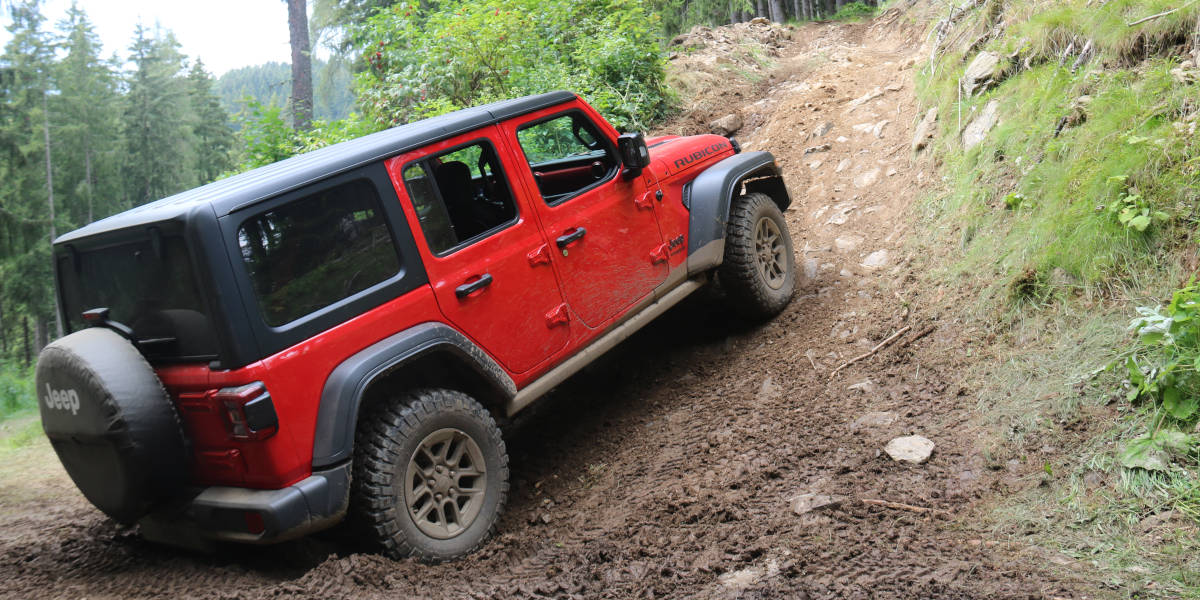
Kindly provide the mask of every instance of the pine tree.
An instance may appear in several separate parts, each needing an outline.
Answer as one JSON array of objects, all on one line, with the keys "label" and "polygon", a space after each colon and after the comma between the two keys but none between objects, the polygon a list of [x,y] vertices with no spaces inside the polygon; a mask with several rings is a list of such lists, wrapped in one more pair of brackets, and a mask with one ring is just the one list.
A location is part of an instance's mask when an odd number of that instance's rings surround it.
[{"label": "pine tree", "polygon": [[71,140],[71,144],[59,144],[55,148],[62,202],[66,213],[66,224],[72,228],[84,225],[116,211],[121,193],[119,182],[119,112],[118,83],[115,66],[100,57],[101,44],[92,24],[83,10],[73,3],[65,17],[58,25],[59,35],[66,54],[57,69],[58,92],[52,103],[52,109],[59,117],[56,131],[60,139]]},{"label": "pine tree", "polygon": [[213,181],[222,173],[232,166],[231,154],[234,138],[229,122],[229,115],[222,107],[219,99],[214,92],[214,81],[211,75],[204,70],[203,63],[198,59],[189,73],[188,78],[190,103],[193,116],[193,136],[196,146],[194,154],[196,158],[195,168],[198,178],[198,185]]},{"label": "pine tree", "polygon": [[3,66],[3,76],[0,80],[3,102],[0,125],[0,216],[3,232],[3,246],[0,253],[3,286],[0,296],[10,316],[16,307],[24,316],[32,317],[35,332],[34,351],[39,350],[47,342],[47,323],[58,318],[52,287],[49,245],[56,232],[51,126],[48,97],[52,89],[52,72],[55,49],[50,35],[42,28],[44,20],[37,0],[10,6],[11,23],[8,28],[11,37],[0,60]]},{"label": "pine tree", "polygon": [[190,110],[186,78],[180,75],[184,69],[184,57],[173,34],[156,29],[153,36],[140,24],[135,29],[134,43],[130,46],[130,61],[135,66],[127,81],[128,89],[122,121],[125,143],[125,162],[123,170],[129,204],[134,206],[158,199],[187,188],[197,179],[190,155],[192,147],[189,120]]}]

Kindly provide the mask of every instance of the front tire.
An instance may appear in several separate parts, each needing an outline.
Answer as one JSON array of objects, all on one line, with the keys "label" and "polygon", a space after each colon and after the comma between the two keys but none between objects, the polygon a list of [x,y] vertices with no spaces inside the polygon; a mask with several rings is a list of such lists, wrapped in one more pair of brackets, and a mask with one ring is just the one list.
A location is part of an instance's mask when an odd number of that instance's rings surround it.
[{"label": "front tire", "polygon": [[719,280],[735,309],[753,319],[764,320],[777,315],[791,302],[796,286],[796,267],[792,240],[785,220],[776,203],[767,195],[760,193],[750,193],[734,199],[730,209],[723,263],[718,269]]},{"label": "front tire", "polygon": [[352,505],[354,515],[373,539],[393,558],[415,557],[432,562],[455,559],[475,551],[491,533],[506,500],[508,488],[508,464],[505,446],[493,417],[476,401],[462,392],[444,389],[418,389],[373,406],[363,417],[356,437]]}]

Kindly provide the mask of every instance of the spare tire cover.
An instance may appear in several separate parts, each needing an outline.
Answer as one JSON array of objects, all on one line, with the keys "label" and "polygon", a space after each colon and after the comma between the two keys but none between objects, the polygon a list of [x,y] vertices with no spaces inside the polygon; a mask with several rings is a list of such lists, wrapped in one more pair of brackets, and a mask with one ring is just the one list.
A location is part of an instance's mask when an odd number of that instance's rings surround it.
[{"label": "spare tire cover", "polygon": [[118,522],[131,523],[180,491],[187,479],[189,454],[178,414],[152,367],[129,341],[110,329],[89,328],[54,341],[40,353],[36,373],[36,385],[43,428],[70,477],[91,503]]}]

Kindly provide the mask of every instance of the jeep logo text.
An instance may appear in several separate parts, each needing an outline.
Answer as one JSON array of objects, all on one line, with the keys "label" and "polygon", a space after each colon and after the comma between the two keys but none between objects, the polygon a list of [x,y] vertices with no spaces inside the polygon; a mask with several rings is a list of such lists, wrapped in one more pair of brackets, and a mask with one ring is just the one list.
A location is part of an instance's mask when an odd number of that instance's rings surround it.
[{"label": "jeep logo text", "polygon": [[47,393],[44,400],[47,407],[51,409],[60,410],[70,410],[73,415],[77,414],[80,405],[80,401],[77,392],[73,389],[57,391],[52,389],[48,383],[45,385]]}]

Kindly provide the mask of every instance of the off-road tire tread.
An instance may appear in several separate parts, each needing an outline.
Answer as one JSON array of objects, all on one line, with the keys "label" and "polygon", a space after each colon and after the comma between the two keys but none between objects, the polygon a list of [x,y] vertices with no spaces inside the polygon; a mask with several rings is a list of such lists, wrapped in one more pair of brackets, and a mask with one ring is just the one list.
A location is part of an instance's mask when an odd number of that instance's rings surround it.
[{"label": "off-road tire tread", "polygon": [[[441,557],[430,554],[400,534],[400,526],[395,519],[408,517],[403,512],[403,491],[392,487],[400,481],[392,481],[392,474],[400,461],[407,461],[409,457],[400,455],[400,447],[415,436],[422,422],[444,411],[465,413],[483,424],[491,440],[477,440],[477,443],[491,443],[498,449],[502,470],[507,474],[508,458],[500,432],[491,414],[470,396],[458,391],[436,388],[423,388],[409,391],[394,399],[377,402],[366,409],[356,433],[354,462],[352,470],[351,515],[389,557],[396,559],[412,557],[427,562],[441,562],[455,557]],[[473,546],[458,554],[462,556],[472,553],[491,537],[507,499],[509,483],[507,476],[501,478],[498,504],[484,535]]]},{"label": "off-road tire tread", "polygon": [[[764,193],[749,193],[734,199],[730,209],[723,261],[717,272],[718,279],[734,309],[755,320],[765,320],[778,314],[791,302],[796,286],[796,268],[793,248],[786,222],[776,203]],[[789,282],[782,290],[771,290],[762,279],[758,271],[755,247],[755,228],[761,215],[774,217],[787,240],[788,258],[790,267]]]}]

